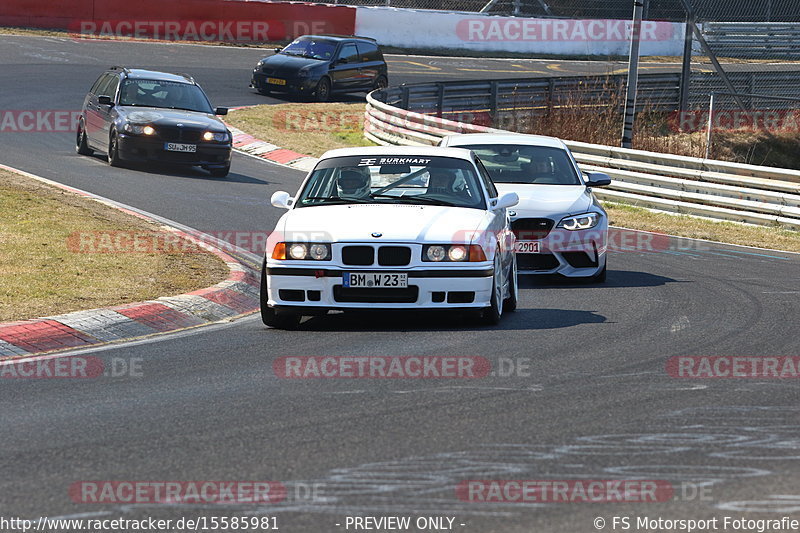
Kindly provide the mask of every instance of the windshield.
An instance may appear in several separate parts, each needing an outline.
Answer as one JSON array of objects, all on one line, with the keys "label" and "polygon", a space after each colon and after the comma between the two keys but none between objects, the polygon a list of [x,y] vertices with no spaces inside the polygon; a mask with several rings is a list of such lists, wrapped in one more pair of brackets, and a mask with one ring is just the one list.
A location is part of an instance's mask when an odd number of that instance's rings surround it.
[{"label": "windshield", "polygon": [[127,79],[124,83],[120,92],[119,106],[141,106],[162,108],[179,109],[214,114],[211,106],[203,91],[196,85],[185,83],[159,80]]},{"label": "windshield", "polygon": [[356,156],[329,159],[320,162],[312,173],[296,203],[298,207],[335,204],[364,203],[407,204],[452,206],[485,209],[485,204],[483,192],[473,166],[469,161],[445,157],[415,156]]},{"label": "windshield", "polygon": [[322,60],[327,60],[333,57],[336,47],[336,43],[332,40],[309,38],[298,38],[281,50],[280,53]]},{"label": "windshield", "polygon": [[459,146],[472,150],[477,154],[496,183],[546,184],[551,185],[582,185],[571,159],[565,150],[560,148],[524,145],[502,144],[481,144]]}]

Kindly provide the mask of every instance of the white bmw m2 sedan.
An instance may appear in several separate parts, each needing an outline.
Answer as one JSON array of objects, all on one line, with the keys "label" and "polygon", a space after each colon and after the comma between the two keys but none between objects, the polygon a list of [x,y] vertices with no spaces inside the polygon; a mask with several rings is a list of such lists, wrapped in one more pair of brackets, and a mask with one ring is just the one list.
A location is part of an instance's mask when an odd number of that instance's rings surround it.
[{"label": "white bmw m2 sedan", "polygon": [[498,193],[487,170],[471,151],[458,148],[418,147],[364,147],[333,150],[325,153],[294,196],[280,190],[272,196],[272,205],[289,210],[280,219],[268,243],[262,270],[261,293],[261,315],[265,325],[281,328],[296,328],[302,316],[323,314],[330,310],[353,309],[460,309],[479,313],[487,324],[497,324],[504,311],[513,311],[517,304],[517,273],[514,238],[507,209],[518,203],[517,193]]}]

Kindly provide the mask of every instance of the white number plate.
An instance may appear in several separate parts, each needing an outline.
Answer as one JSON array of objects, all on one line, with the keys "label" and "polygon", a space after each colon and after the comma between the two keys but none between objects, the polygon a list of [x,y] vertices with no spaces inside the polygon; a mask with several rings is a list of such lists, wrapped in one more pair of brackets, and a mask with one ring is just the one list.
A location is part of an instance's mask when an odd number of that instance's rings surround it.
[{"label": "white number plate", "polygon": [[375,273],[361,272],[353,273],[345,272],[343,275],[343,286],[351,288],[408,288],[408,275],[405,273]]},{"label": "white number plate", "polygon": [[173,143],[165,143],[165,150],[169,151],[194,153],[197,149],[197,145],[193,144]]},{"label": "white number plate", "polygon": [[515,253],[540,253],[540,241],[516,241],[515,246]]}]

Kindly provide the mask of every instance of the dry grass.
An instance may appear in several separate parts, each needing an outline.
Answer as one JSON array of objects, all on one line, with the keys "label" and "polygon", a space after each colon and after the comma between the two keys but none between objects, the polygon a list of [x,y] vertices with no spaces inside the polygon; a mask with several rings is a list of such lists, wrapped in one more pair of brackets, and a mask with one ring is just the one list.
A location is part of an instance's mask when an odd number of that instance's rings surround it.
[{"label": "dry grass", "polygon": [[363,137],[363,125],[365,108],[363,103],[352,104],[336,103],[293,103],[276,105],[261,105],[233,111],[228,115],[227,120],[230,124],[260,139],[280,145],[300,153],[318,157],[327,150],[355,146],[375,146]]},{"label": "dry grass", "polygon": [[615,226],[693,238],[764,248],[800,252],[800,232],[783,229],[753,226],[721,221],[719,222],[683,215],[677,215],[655,212],[625,204],[604,202],[604,206],[609,214],[610,224]]},{"label": "dry grass", "polygon": [[228,269],[220,259],[210,253],[81,253],[68,244],[71,234],[114,231],[131,232],[155,232],[159,227],[93,201],[0,169],[0,321],[17,320],[145,300],[161,296],[178,294],[215,284],[227,277]]}]

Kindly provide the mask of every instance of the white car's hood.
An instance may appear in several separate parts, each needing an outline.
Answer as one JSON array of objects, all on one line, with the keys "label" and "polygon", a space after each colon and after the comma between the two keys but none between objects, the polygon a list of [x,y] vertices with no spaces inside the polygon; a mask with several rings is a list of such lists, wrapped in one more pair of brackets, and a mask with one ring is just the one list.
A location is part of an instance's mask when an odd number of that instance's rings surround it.
[{"label": "white car's hood", "polygon": [[589,211],[592,204],[592,199],[585,186],[581,185],[556,185],[496,183],[496,187],[501,194],[509,192],[516,192],[520,199],[519,203],[510,210],[517,213],[516,218],[523,216],[530,217],[549,217],[579,214]]},{"label": "white car's hood", "polygon": [[[344,205],[295,208],[285,214],[278,228],[283,230],[286,241],[294,240],[340,242],[401,242],[434,243],[464,242],[465,236],[477,230],[483,230],[488,222],[487,212],[480,209],[435,206],[369,204]],[[381,233],[380,237],[373,237],[371,233]]]}]

